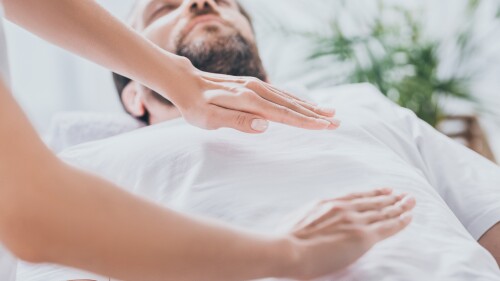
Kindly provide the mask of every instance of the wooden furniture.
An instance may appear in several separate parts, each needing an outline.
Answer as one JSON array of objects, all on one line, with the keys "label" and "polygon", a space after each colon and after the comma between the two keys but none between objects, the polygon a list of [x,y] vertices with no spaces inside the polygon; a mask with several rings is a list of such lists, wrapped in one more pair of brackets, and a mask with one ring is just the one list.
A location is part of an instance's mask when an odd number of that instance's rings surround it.
[{"label": "wooden furniture", "polygon": [[[490,160],[496,163],[496,160],[490,146],[486,135],[480,125],[477,116],[469,115],[446,116],[438,125],[436,128],[451,138],[463,144]],[[456,125],[453,127],[459,127],[459,130],[452,130],[451,133],[448,125],[452,122]],[[458,126],[456,126],[457,124],[462,124]]]}]

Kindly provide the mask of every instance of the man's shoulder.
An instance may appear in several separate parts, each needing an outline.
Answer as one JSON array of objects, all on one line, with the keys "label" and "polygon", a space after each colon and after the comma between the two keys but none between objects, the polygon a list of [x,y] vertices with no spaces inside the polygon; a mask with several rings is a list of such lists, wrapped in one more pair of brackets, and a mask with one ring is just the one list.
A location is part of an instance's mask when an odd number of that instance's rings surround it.
[{"label": "man's shoulder", "polygon": [[319,103],[324,102],[329,102],[333,101],[338,102],[356,104],[365,104],[380,103],[388,105],[392,105],[392,102],[379,91],[376,87],[371,84],[367,83],[361,83],[359,84],[348,84],[318,89],[314,89],[309,92],[310,97],[314,99],[314,101]]},{"label": "man's shoulder", "polygon": [[366,83],[360,84],[349,84],[338,86],[311,90],[309,93],[309,98],[313,101],[321,105],[327,106],[331,106],[338,109],[359,114],[365,112],[368,114],[386,114],[390,116],[396,114],[397,111],[401,110],[400,106],[396,104],[385,96],[373,85]]}]

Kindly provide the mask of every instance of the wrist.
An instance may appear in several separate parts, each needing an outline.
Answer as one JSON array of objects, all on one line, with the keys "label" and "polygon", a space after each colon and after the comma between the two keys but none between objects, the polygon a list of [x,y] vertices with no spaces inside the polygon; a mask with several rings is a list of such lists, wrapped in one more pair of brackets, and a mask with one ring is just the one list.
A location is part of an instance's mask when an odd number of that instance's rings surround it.
[{"label": "wrist", "polygon": [[183,98],[190,87],[197,85],[199,78],[199,70],[194,67],[189,59],[179,56],[171,54],[165,51],[164,54],[167,58],[161,59],[161,70],[157,72],[157,76],[155,77],[154,90],[177,105],[182,102]]},{"label": "wrist", "polygon": [[275,239],[273,246],[270,250],[271,251],[272,261],[270,264],[274,264],[273,265],[272,271],[270,276],[277,278],[293,278],[299,275],[300,269],[300,255],[296,244],[293,239],[293,238],[286,236]]}]

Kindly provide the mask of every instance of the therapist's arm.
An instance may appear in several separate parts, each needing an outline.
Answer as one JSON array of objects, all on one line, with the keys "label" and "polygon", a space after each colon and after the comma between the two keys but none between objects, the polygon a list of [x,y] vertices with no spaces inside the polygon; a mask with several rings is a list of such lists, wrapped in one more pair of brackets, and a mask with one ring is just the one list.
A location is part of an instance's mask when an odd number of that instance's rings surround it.
[{"label": "therapist's arm", "polygon": [[192,124],[207,129],[216,129],[222,127],[231,127],[247,133],[261,133],[267,126],[252,126],[254,120],[262,119],[279,122],[306,129],[336,129],[339,123],[332,121],[333,111],[323,109],[276,89],[272,86],[254,78],[239,78],[222,75],[209,75],[194,68],[189,60],[169,53],[159,48],[113,17],[92,0],[2,0],[7,18],[43,38],[143,84],[165,96],[176,105],[185,119]]}]

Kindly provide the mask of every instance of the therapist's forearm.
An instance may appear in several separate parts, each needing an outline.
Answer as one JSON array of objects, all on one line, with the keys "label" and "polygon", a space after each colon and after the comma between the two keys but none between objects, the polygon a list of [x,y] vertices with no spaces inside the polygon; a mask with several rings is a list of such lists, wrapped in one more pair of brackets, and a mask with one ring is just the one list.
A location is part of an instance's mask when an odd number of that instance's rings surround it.
[{"label": "therapist's forearm", "polygon": [[251,234],[210,222],[185,216],[137,198],[117,188],[112,184],[69,167],[62,163],[44,146],[13,99],[0,84],[0,241],[19,257],[28,261],[57,263],[90,271],[124,280],[205,280],[243,280],[281,275],[289,253],[284,240]]},{"label": "therapist's forearm", "polygon": [[166,52],[143,38],[133,30],[127,27],[92,0],[21,0],[0,0],[3,2],[7,19],[23,27],[47,40],[116,72],[140,82],[161,93],[174,93],[179,91],[170,87],[179,87],[178,81],[182,81],[192,68],[189,62],[185,59]]},{"label": "therapist's forearm", "polygon": [[[286,243],[281,244],[277,238],[253,235],[206,220],[191,218],[138,199],[117,189],[108,183],[67,167],[61,167],[53,179],[47,179],[48,184],[43,187],[43,195],[31,201],[20,221],[16,233],[25,237],[21,242],[33,241],[21,247],[32,246],[37,252],[31,261],[56,263],[83,269],[124,280],[175,280],[179,281],[242,280],[249,280],[272,276],[283,276],[285,269],[278,264],[287,260],[281,253],[286,253]],[[61,187],[50,185],[50,181],[57,183]]]}]

